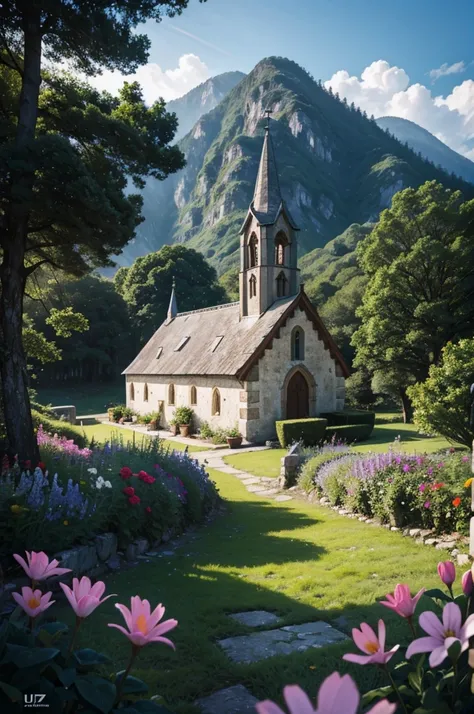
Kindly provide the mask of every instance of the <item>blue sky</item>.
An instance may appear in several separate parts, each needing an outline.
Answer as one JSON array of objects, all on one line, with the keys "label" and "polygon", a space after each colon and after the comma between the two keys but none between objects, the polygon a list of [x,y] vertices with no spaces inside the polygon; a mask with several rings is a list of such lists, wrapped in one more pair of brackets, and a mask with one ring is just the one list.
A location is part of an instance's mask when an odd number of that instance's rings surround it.
[{"label": "blue sky", "polygon": [[[474,5],[472,0],[400,0],[390,3],[384,0],[210,0],[203,4],[190,0],[190,4],[180,17],[166,18],[159,24],[149,22],[141,28],[152,40],[149,64],[139,70],[136,77],[143,86],[146,100],[150,102],[161,96],[168,100],[182,95],[210,76],[237,69],[248,73],[263,57],[273,55],[285,56],[296,61],[339,93],[376,116],[392,114],[416,121],[460,153],[474,159]],[[122,78],[112,78],[106,74],[97,84],[109,89],[121,83]]]}]

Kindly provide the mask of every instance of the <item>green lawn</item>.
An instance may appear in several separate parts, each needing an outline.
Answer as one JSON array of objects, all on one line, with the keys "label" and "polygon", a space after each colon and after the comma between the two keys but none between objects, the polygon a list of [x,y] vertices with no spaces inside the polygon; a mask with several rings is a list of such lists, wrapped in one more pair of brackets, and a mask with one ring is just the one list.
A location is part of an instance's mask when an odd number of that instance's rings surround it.
[{"label": "green lawn", "polygon": [[[112,439],[122,438],[125,442],[129,440],[133,442],[134,436],[137,444],[143,440],[149,438],[146,432],[140,433],[124,427],[118,427],[111,423],[97,423],[90,425],[86,425],[82,427],[87,437],[90,439],[94,438],[96,442],[103,443]],[[167,440],[163,440],[164,446],[177,450],[184,450],[186,445],[172,439]],[[206,450],[204,447],[189,445],[188,452],[194,452]]]},{"label": "green lawn", "polygon": [[54,406],[66,405],[71,404],[76,406],[77,415],[101,414],[106,412],[110,402],[123,403],[125,400],[125,388],[123,378],[120,381],[111,383],[84,383],[80,385],[64,385],[60,387],[40,388],[36,391],[38,392],[37,401],[43,404],[51,404]]},{"label": "green lawn", "polygon": [[[323,678],[335,669],[352,674],[362,688],[368,688],[380,674],[375,667],[359,667],[341,661],[343,651],[356,651],[352,643],[275,658],[253,665],[236,665],[231,663],[216,644],[218,639],[251,631],[226,617],[229,612],[262,609],[277,612],[287,625],[320,619],[332,623],[347,632],[364,620],[374,625],[381,616],[387,622],[387,644],[408,643],[410,634],[403,620],[376,603],[399,582],[408,582],[413,590],[440,585],[435,568],[441,554],[398,534],[339,516],[330,510],[298,500],[281,504],[249,494],[238,480],[229,475],[213,471],[212,476],[226,501],[226,511],[210,525],[196,532],[178,548],[175,555],[162,557],[107,577],[107,592],[118,593],[118,601],[129,605],[130,596],[137,594],[150,600],[153,605],[162,602],[167,608],[166,617],[177,617],[180,625],[170,635],[176,646],[176,653],[159,644],[146,646],[139,655],[134,674],[148,681],[151,695],[161,694],[172,709],[181,714],[192,713],[191,704],[195,698],[238,683],[244,683],[257,698],[277,698],[285,683],[299,683],[313,695]],[[123,623],[111,600],[105,603],[84,623],[80,637],[80,645],[105,650],[114,657],[113,667],[116,671],[124,666],[129,654],[129,643],[120,633],[107,627],[108,622]]]}]

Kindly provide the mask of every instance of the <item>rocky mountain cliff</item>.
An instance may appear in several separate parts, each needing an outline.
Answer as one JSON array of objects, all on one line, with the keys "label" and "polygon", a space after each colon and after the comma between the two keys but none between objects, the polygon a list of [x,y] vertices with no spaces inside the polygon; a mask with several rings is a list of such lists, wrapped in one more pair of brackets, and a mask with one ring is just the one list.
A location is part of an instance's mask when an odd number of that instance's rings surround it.
[{"label": "rocky mountain cliff", "polygon": [[178,140],[185,136],[202,116],[216,107],[234,87],[239,82],[245,77],[245,74],[239,71],[234,71],[221,74],[207,80],[187,93],[183,97],[167,102],[167,110],[176,113],[179,122],[178,129],[175,139]]},{"label": "rocky mountain cliff", "polygon": [[322,246],[353,224],[376,220],[381,210],[388,206],[394,193],[407,186],[416,186],[429,179],[436,179],[451,187],[461,188],[469,196],[472,187],[438,169],[382,130],[376,123],[328,92],[297,64],[287,59],[273,57],[262,61],[232,89],[218,106],[200,118],[191,131],[179,143],[187,158],[187,167],[161,184],[148,184],[144,194],[146,220],[118,262],[127,265],[137,256],[159,248],[164,244],[178,241],[200,250],[221,273],[237,265],[240,227],[253,194],[263,136],[263,111],[268,108],[273,110],[271,128],[283,195],[294,218],[302,229],[299,235],[300,256]]},{"label": "rocky mountain cliff", "polygon": [[474,183],[474,162],[459,154],[416,123],[402,118],[388,116],[377,119],[376,123],[383,129],[388,129],[398,139],[402,142],[407,142],[412,149],[431,161],[436,165],[440,165],[449,173],[453,172],[465,180]]}]

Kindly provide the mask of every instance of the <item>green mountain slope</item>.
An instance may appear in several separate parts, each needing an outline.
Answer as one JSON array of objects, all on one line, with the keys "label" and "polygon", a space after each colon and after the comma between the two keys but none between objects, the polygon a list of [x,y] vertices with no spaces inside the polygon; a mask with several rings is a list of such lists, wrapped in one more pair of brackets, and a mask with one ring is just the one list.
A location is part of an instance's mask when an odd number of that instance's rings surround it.
[{"label": "green mountain slope", "polygon": [[433,166],[379,128],[377,124],[329,93],[293,61],[273,57],[261,61],[254,70],[235,86],[215,109],[203,116],[180,143],[188,162],[185,169],[156,187],[149,199],[152,208],[133,245],[126,249],[121,262],[129,263],[133,256],[155,250],[166,242],[180,241],[201,251],[222,274],[238,264],[239,228],[252,198],[262,143],[264,109],[273,109],[271,127],[283,194],[293,217],[300,226],[299,247],[300,256],[324,245],[352,224],[377,220],[380,211],[389,205],[394,193],[406,186],[416,186],[429,179],[437,179],[450,187],[462,188],[467,196],[472,194],[472,186],[450,176]]}]

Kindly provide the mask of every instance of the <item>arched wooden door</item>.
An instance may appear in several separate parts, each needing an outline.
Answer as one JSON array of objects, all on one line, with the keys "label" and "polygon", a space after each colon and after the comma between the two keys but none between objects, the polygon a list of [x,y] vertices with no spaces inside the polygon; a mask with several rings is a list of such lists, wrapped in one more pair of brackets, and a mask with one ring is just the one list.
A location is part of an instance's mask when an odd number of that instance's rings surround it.
[{"label": "arched wooden door", "polygon": [[287,398],[286,402],[287,406],[287,410],[286,419],[294,419],[307,418],[309,415],[309,389],[307,381],[300,371],[296,371],[291,378],[287,387]]}]

